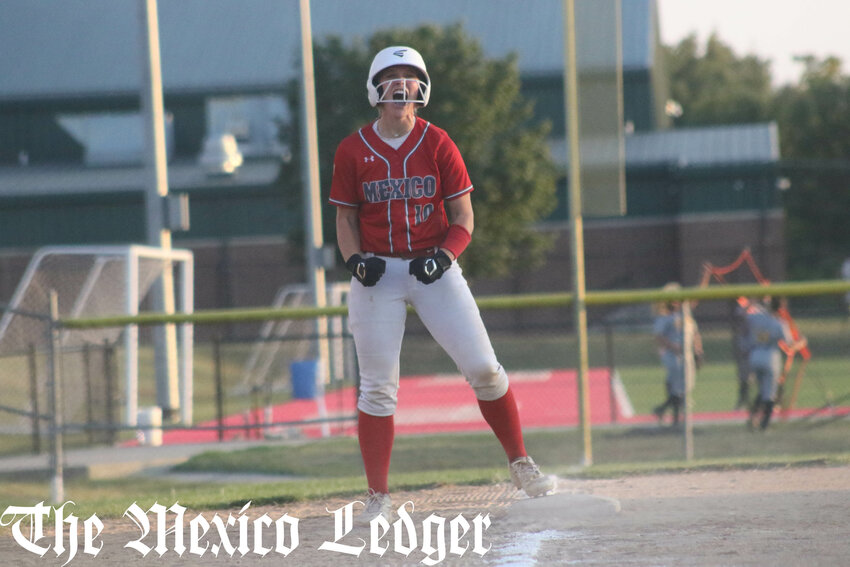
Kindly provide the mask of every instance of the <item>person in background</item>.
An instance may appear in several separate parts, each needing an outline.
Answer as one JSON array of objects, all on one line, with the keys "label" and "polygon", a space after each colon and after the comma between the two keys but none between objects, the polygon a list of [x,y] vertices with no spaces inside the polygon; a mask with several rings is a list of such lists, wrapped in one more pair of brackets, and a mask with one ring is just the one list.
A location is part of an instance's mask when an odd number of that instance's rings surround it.
[{"label": "person in background", "polygon": [[765,308],[760,301],[741,296],[734,303],[732,319],[733,335],[733,351],[736,364],[739,390],[738,400],[734,409],[748,408],[751,406],[750,397],[750,385],[753,378],[749,363],[749,346],[747,317],[751,313],[764,312]]},{"label": "person in background", "polygon": [[776,401],[778,382],[782,372],[783,364],[782,358],[783,342],[786,351],[790,356],[806,347],[808,341],[802,337],[795,340],[787,323],[778,313],[782,305],[781,299],[777,297],[765,298],[766,311],[757,311],[747,315],[748,332],[749,364],[758,387],[758,394],[750,409],[747,425],[750,429],[759,428],[764,431],[769,425]]},{"label": "person in background", "polygon": [[[684,403],[686,383],[685,377],[684,334],[685,327],[680,300],[671,300],[656,305],[653,333],[661,361],[665,369],[665,384],[667,399],[652,410],[661,424],[664,420],[667,409],[672,411],[672,425],[678,425],[681,411]],[[702,363],[703,353],[701,337],[696,322],[692,320],[694,332],[692,345],[694,358],[698,366]],[[682,288],[675,282],[670,282],[663,287],[663,291],[674,291]]]},{"label": "person in background", "polygon": [[731,322],[733,355],[736,365],[738,389],[738,398],[734,409],[749,407],[749,399],[750,373],[747,348],[747,311],[750,306],[748,298],[742,296],[732,302]]}]

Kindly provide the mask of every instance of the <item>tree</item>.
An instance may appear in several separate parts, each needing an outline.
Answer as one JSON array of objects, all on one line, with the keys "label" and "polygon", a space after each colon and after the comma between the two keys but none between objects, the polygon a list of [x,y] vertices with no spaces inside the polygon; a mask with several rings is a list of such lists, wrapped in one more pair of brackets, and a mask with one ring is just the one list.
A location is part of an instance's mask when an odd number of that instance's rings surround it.
[{"label": "tree", "polygon": [[774,110],[779,126],[783,161],[787,175],[791,178],[791,189],[786,196],[786,214],[788,221],[789,267],[792,277],[836,278],[840,264],[850,253],[850,233],[847,229],[847,216],[850,211],[850,160],[850,78],[841,73],[841,61],[834,57],[822,59],[808,56],[801,58],[806,67],[800,83],[780,89],[775,98]]},{"label": "tree", "polygon": [[[468,37],[460,24],[444,27],[426,26],[377,32],[366,43],[358,42],[346,47],[336,36],[314,44],[314,66],[315,70],[324,233],[327,242],[335,242],[335,208],[326,204],[331,180],[334,151],[343,138],[376,117],[376,112],[366,101],[366,76],[374,53],[389,45],[412,45],[424,56],[432,83],[432,96],[428,106],[420,111],[420,116],[447,130],[460,149],[475,187],[472,197],[476,215],[473,241],[461,260],[468,274],[506,275],[516,263],[526,268],[540,263],[552,241],[550,237],[534,229],[533,224],[550,213],[555,204],[556,170],[546,146],[547,124],[532,124],[532,104],[521,97],[519,74],[515,55],[496,61],[485,58],[478,42]],[[294,160],[281,171],[281,183],[295,206],[300,200],[300,160]],[[288,101],[294,117],[300,116],[299,83],[293,82],[288,90]],[[288,141],[296,156],[300,152],[297,121],[288,132]]]},{"label": "tree", "polygon": [[850,154],[850,77],[842,74],[842,62],[833,56],[821,59],[811,56],[800,57],[805,66],[800,84],[782,87],[777,93],[774,102],[774,112],[782,128],[781,144],[783,157],[794,159],[843,160]]},{"label": "tree", "polygon": [[708,38],[704,50],[700,49],[696,36],[692,34],[675,46],[663,48],[670,80],[670,96],[682,106],[682,115],[674,119],[675,126],[685,126],[759,122],[768,119],[772,97],[770,63],[753,56],[740,57],[714,33]]},{"label": "tree", "polygon": [[850,211],[850,160],[850,78],[842,74],[841,61],[834,57],[819,59],[812,56],[799,57],[806,67],[799,84],[774,89],[771,85],[769,63],[752,56],[739,57],[715,35],[710,36],[703,51],[692,34],[673,47],[664,47],[669,74],[671,97],[681,104],[684,114],[675,120],[675,126],[688,126],[776,121],[778,125],[782,173],[791,179],[791,188],[783,195],[786,218],[787,263],[789,276],[795,279],[836,277],[838,268],[850,249],[850,231],[846,230],[847,216]]}]

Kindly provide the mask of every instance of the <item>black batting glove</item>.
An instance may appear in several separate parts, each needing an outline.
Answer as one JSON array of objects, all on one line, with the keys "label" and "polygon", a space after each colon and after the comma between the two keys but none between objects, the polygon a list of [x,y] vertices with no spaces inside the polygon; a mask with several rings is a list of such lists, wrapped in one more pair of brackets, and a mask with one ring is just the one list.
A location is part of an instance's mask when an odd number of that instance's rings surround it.
[{"label": "black batting glove", "polygon": [[386,262],[382,258],[374,257],[364,258],[358,254],[353,254],[346,262],[346,267],[359,282],[366,287],[372,287],[377,283],[385,272]]},{"label": "black batting glove", "polygon": [[450,268],[452,261],[444,251],[440,250],[435,255],[423,257],[413,259],[409,264],[409,274],[415,276],[417,280],[424,284],[430,284],[437,280],[442,276],[444,272]]}]

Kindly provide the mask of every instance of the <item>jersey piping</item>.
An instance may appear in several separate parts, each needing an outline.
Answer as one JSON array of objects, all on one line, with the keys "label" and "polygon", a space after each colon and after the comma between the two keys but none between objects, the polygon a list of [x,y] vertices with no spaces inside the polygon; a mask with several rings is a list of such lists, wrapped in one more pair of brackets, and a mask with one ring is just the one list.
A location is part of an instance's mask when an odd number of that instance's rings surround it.
[{"label": "jersey piping", "polygon": [[[366,139],[363,133],[363,128],[357,132],[363,143],[378,157],[387,165],[387,178],[391,178],[391,165],[388,159],[369,143]],[[394,253],[394,248],[392,240],[392,229],[393,225],[392,220],[391,208],[392,200],[387,200],[387,220],[389,229],[388,232],[388,240],[390,251]]]},{"label": "jersey piping", "polygon": [[[361,128],[357,133],[365,146],[385,163],[387,167],[387,178],[392,178],[392,170],[390,162],[380,151],[367,141]],[[426,134],[430,126],[430,122],[426,122],[422,132],[418,140],[404,158],[402,164],[403,175],[407,177],[407,163],[409,159],[419,148],[425,139]],[[387,237],[390,253],[396,252],[392,237],[393,233],[393,229],[392,208],[393,200],[389,199],[386,204],[387,210],[387,220],[388,226]],[[404,201],[405,217],[405,236],[407,243],[407,250],[412,251],[409,208],[407,200]]]},{"label": "jersey piping", "polygon": [[[427,121],[419,139],[412,149],[405,157],[403,161],[403,173],[404,177],[407,177],[407,164],[409,159],[418,149],[423,142],[430,125]],[[409,205],[408,200],[405,200],[405,213],[406,235],[407,245],[408,251],[412,251],[410,222]],[[390,241],[392,240],[390,230]],[[390,242],[391,245],[391,252],[392,250],[392,242]],[[392,201],[388,201],[388,207],[390,202]]]}]

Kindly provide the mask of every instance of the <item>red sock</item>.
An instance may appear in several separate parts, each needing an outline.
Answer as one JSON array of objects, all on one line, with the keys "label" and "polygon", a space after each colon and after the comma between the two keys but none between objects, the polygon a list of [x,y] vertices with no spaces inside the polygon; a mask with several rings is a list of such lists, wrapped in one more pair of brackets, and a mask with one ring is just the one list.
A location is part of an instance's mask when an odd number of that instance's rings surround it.
[{"label": "red sock", "polygon": [[508,458],[511,462],[517,458],[527,456],[524,444],[517,405],[510,386],[505,395],[498,399],[491,401],[478,400],[479,407],[484,418],[491,428],[502,445]]},{"label": "red sock", "polygon": [[388,486],[388,478],[391,455],[394,437],[394,419],[392,415],[384,417],[375,416],[359,411],[358,420],[358,435],[360,448],[367,479],[368,487],[378,493],[389,493]]}]

